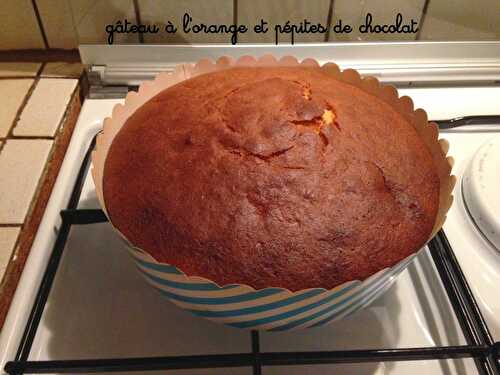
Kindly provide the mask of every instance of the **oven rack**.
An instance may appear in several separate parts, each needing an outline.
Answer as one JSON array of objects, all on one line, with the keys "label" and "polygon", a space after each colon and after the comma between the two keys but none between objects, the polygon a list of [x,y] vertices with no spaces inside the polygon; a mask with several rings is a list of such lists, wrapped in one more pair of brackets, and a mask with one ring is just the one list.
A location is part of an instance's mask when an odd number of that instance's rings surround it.
[{"label": "oven rack", "polygon": [[[254,375],[261,374],[263,366],[278,366],[378,362],[457,359],[473,359],[480,375],[500,375],[500,342],[494,341],[469,286],[443,230],[438,233],[428,244],[429,251],[467,343],[466,345],[425,347],[364,349],[325,351],[275,352],[260,352],[259,331],[249,331],[252,351],[244,353],[178,356],[117,358],[69,359],[34,361],[28,360],[35,336],[72,226],[106,222],[107,218],[100,209],[77,209],[78,203],[90,162],[90,155],[95,146],[95,136],[86,153],[82,163],[66,209],[61,211],[62,223],[36,297],[14,360],[6,363],[4,370],[8,374],[90,373],[103,372],[144,372],[158,370],[240,367],[252,367]],[[479,123],[498,123],[500,116],[469,116],[450,120],[436,121],[441,129],[449,129]]]}]

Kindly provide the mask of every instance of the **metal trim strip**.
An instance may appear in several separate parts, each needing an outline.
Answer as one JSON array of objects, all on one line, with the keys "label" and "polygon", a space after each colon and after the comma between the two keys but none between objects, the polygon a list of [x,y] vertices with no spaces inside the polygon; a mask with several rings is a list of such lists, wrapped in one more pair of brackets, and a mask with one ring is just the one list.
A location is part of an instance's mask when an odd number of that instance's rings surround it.
[{"label": "metal trim strip", "polygon": [[102,85],[137,85],[144,80],[152,79],[159,71],[172,71],[177,64],[192,63],[204,58],[216,59],[224,55],[236,58],[245,55],[261,56],[267,54],[278,56],[293,55],[300,59],[313,57],[321,64],[334,60],[342,69],[350,68],[357,69],[362,74],[376,75],[382,82],[441,82],[486,81],[493,82],[500,81],[500,41],[446,42],[429,41],[425,42],[360,42],[282,45],[262,44],[218,45],[81,45],[79,49],[83,64],[88,64],[90,75]]}]

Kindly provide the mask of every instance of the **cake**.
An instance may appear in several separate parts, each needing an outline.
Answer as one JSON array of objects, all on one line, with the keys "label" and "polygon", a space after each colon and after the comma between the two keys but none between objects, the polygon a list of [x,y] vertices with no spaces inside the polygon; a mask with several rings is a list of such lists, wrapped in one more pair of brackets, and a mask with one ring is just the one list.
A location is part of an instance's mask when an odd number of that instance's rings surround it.
[{"label": "cake", "polygon": [[330,289],[347,281],[365,279],[380,270],[394,265],[423,246],[431,234],[438,213],[440,182],[431,153],[410,122],[384,101],[348,83],[339,81],[319,68],[293,67],[235,68],[201,75],[171,86],[148,101],[130,116],[113,140],[105,161],[103,176],[103,193],[107,211],[112,223],[132,244],[148,253],[159,262],[171,264],[188,275],[204,277],[220,285],[245,284],[254,288],[281,287],[294,291],[310,288]]}]

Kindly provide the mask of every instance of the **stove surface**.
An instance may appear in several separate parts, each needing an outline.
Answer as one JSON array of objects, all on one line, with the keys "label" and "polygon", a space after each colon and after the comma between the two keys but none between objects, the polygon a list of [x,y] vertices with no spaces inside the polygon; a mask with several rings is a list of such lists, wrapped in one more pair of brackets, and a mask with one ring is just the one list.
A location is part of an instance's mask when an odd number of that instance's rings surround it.
[{"label": "stove surface", "polygon": [[[30,360],[49,359],[123,357],[247,352],[251,350],[248,332],[222,326],[193,316],[165,300],[140,277],[122,243],[107,223],[72,227],[57,275],[32,348]],[[325,350],[391,347],[407,347],[466,344],[429,253],[425,249],[384,295],[362,311],[327,327],[296,332],[274,333],[261,333],[261,351]],[[73,138],[41,227],[24,273],[0,340],[1,365],[13,358],[42,273],[55,236],[54,227],[59,225],[58,213],[66,201],[82,159],[92,137],[100,128],[102,120],[120,100],[86,100]],[[466,215],[458,182],[455,192],[455,200],[444,228],[496,340],[500,338],[500,308],[500,303],[494,295],[500,272],[500,254],[491,250]],[[425,108],[433,120],[476,114],[500,114],[500,88],[463,87],[431,89],[423,88],[399,90],[413,98],[416,106]],[[443,360],[372,364],[277,367],[263,367],[263,374],[329,374],[333,371],[344,374],[419,374],[425,371],[434,374],[473,374],[477,372],[472,360]],[[441,136],[450,141],[450,154],[457,160],[453,172],[460,178],[467,161],[482,142],[500,132],[500,125],[474,126],[443,132]],[[78,208],[99,208],[92,180],[87,174]],[[190,370],[188,374],[251,374],[249,367],[240,369]],[[183,370],[168,373],[187,373]]]}]

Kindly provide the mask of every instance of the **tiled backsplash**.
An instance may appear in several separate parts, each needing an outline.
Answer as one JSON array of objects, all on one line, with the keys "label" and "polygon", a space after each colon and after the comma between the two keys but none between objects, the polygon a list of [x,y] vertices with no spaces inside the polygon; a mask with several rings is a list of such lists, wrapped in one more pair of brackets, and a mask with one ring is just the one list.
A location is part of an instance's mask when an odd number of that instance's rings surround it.
[{"label": "tiled backsplash", "polygon": [[[451,40],[500,39],[500,0],[331,0],[109,0],[1,0],[0,5],[0,15],[2,19],[0,26],[0,49],[64,48],[72,49],[83,43],[106,43],[105,25],[124,19],[135,22],[163,24],[169,19],[180,20],[185,11],[189,12],[196,22],[230,24],[236,21],[241,24],[254,24],[263,16],[271,25],[287,21],[299,22],[306,18],[312,22],[334,25],[339,19],[352,25],[360,25],[368,12],[379,22],[393,24],[396,13],[401,12],[406,20],[415,19],[419,24],[420,30],[419,34],[361,34],[355,29],[351,34],[311,34],[298,36],[295,41],[306,42],[321,42],[327,39],[331,41],[423,39],[421,40]],[[155,35],[147,34],[142,38],[137,34],[116,34],[114,43],[229,43],[228,35],[186,34],[182,33],[170,34],[161,32]],[[239,38],[240,43],[274,43],[274,33],[258,34],[250,31]],[[279,40],[285,42],[290,40],[289,36]]]},{"label": "tiled backsplash", "polygon": [[37,211],[33,204],[42,189],[41,178],[47,170],[48,160],[53,159],[58,138],[70,116],[68,108],[69,103],[79,101],[78,79],[82,70],[82,65],[59,62],[42,64],[38,63],[0,63],[0,97],[2,101],[0,109],[0,294],[4,292],[6,283],[2,279],[9,260],[16,258],[14,250],[22,235],[29,236],[32,220]]}]

